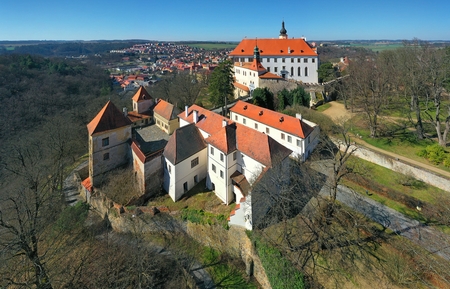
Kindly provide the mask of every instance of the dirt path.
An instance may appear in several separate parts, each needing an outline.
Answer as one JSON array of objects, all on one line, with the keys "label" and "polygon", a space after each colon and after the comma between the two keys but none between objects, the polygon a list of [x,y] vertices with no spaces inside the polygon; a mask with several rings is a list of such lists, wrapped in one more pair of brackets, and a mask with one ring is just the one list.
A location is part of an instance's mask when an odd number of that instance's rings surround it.
[{"label": "dirt path", "polygon": [[[392,157],[400,160],[403,162],[408,163],[416,167],[419,167],[424,169],[435,173],[450,179],[450,172],[442,170],[438,168],[406,157],[387,151],[381,149],[371,145],[366,142],[362,138],[354,137],[353,141],[360,145],[368,148],[372,150]],[[349,119],[354,115],[350,111],[346,110],[343,104],[334,101],[328,103],[332,106],[321,113],[328,116],[334,120],[334,121],[338,121],[342,119]]]}]

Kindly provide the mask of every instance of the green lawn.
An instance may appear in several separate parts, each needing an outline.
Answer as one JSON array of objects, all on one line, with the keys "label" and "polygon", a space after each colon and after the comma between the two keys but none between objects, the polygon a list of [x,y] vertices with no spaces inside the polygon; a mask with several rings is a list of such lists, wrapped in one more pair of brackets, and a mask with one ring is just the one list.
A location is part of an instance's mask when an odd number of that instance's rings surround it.
[{"label": "green lawn", "polygon": [[331,107],[331,104],[330,103],[326,103],[322,105],[321,105],[316,108],[316,111],[321,112],[322,112]]}]

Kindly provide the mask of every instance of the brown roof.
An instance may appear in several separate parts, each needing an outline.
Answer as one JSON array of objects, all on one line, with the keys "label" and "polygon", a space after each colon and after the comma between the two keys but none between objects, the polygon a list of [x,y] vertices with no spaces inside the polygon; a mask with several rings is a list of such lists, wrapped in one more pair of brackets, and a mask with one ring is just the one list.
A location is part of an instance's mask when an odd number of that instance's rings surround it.
[{"label": "brown roof", "polygon": [[284,80],[284,78],[278,75],[274,74],[270,72],[267,72],[259,76],[260,79],[279,79]]},{"label": "brown roof", "polygon": [[115,129],[121,127],[130,125],[131,121],[126,117],[123,114],[111,101],[108,101],[106,105],[102,109],[87,126],[88,131],[89,135],[93,135],[93,134],[106,131]]},{"label": "brown roof", "polygon": [[274,111],[251,104],[239,100],[230,110],[231,111],[249,118],[269,126],[291,134],[302,138],[306,138],[313,130],[313,128],[301,120],[295,117],[290,116]]},{"label": "brown roof", "polygon": [[202,150],[207,146],[200,132],[194,124],[190,124],[176,129],[171,136],[164,150],[164,155],[171,163],[175,165],[183,161],[198,152]]},{"label": "brown roof", "polygon": [[138,90],[132,98],[133,101],[138,102],[145,100],[152,99],[152,98],[148,92],[147,92],[143,86],[140,86]]},{"label": "brown roof", "polygon": [[233,56],[249,56],[253,55],[256,41],[260,51],[260,55],[265,57],[272,56],[284,56],[288,57],[297,56],[318,56],[314,49],[310,47],[308,43],[302,38],[293,38],[291,39],[243,39],[233,51],[228,55]]},{"label": "brown roof", "polygon": [[170,120],[177,118],[177,112],[179,112],[179,110],[175,109],[174,105],[173,105],[170,103],[161,99],[160,99],[157,104],[154,108],[154,113],[156,113],[165,119]]}]

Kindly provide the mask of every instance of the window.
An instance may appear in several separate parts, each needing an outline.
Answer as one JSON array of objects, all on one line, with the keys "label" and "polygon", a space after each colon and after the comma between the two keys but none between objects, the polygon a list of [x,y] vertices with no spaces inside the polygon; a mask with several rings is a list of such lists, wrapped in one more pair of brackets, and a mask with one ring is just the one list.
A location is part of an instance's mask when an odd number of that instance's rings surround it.
[{"label": "window", "polygon": [[234,152],[233,155],[233,160],[236,160],[237,156],[237,152]]},{"label": "window", "polygon": [[281,139],[284,140],[285,138],[285,134],[283,133],[281,133]]},{"label": "window", "polygon": [[286,68],[286,66],[282,66],[282,69],[285,70]]},{"label": "window", "polygon": [[235,115],[235,120],[238,121],[238,115]]},{"label": "window", "polygon": [[282,58],[282,62],[285,63],[285,58]]},{"label": "window", "polygon": [[258,129],[258,123],[255,123],[254,126],[255,129]]},{"label": "window", "polygon": [[277,62],[277,58],[274,58],[274,62],[276,63]]},{"label": "window", "polygon": [[103,160],[109,160],[109,153],[105,153],[104,155],[103,153]]},{"label": "window", "polygon": [[197,184],[198,182],[198,175],[195,175],[194,178],[194,183]]},{"label": "window", "polygon": [[138,104],[134,103],[134,108],[135,112],[137,109],[137,105]]},{"label": "window", "polygon": [[309,146],[310,142],[310,137],[308,137],[307,139],[307,143]]},{"label": "window", "polygon": [[170,175],[171,172],[171,167],[168,163],[168,171]]},{"label": "window", "polygon": [[216,172],[216,167],[213,163],[212,165],[212,171],[215,172]]},{"label": "window", "polygon": [[294,69],[295,68],[291,67],[291,72],[290,73],[292,77],[294,74]]},{"label": "window", "polygon": [[109,137],[105,138],[103,138],[102,141],[102,146],[108,146],[109,144]]},{"label": "window", "polygon": [[223,178],[224,178],[224,173],[221,169],[220,171],[220,177]]},{"label": "window", "polygon": [[270,62],[270,58],[267,58],[267,62]]},{"label": "window", "polygon": [[301,58],[297,58],[297,62],[300,63],[301,62]]},{"label": "window", "polygon": [[287,139],[290,144],[292,141],[292,137],[288,135]]},{"label": "window", "polygon": [[274,67],[274,72],[277,72],[277,67]]},{"label": "window", "polygon": [[295,62],[294,61],[294,58],[291,58],[291,63]]},{"label": "window", "polygon": [[188,184],[186,181],[183,185],[184,192],[188,191]]},{"label": "window", "polygon": [[243,118],[243,124],[246,124],[246,120],[247,119]]},{"label": "window", "polygon": [[220,155],[220,160],[223,161],[224,161],[224,155],[222,152]]},{"label": "window", "polygon": [[315,59],[313,57],[312,62],[313,63],[315,63]]},{"label": "window", "polygon": [[301,76],[301,69],[302,68],[298,67],[298,71],[297,72],[298,76]]},{"label": "window", "polygon": [[298,138],[297,140],[297,146],[300,147],[301,146],[301,142]]},{"label": "window", "polygon": [[211,147],[210,150],[211,155],[214,155],[214,147]]},{"label": "window", "polygon": [[269,134],[270,132],[270,130],[267,126],[266,128],[266,134]]},{"label": "window", "polygon": [[193,168],[199,164],[199,158],[197,157],[192,160],[191,161],[191,168]]},{"label": "window", "polygon": [[302,62],[307,63],[308,63],[308,59],[306,58],[302,59],[305,60]]},{"label": "window", "polygon": [[267,67],[267,71],[270,72],[270,67]]},{"label": "window", "polygon": [[304,76],[308,76],[308,69],[309,68],[305,67],[305,71]]}]

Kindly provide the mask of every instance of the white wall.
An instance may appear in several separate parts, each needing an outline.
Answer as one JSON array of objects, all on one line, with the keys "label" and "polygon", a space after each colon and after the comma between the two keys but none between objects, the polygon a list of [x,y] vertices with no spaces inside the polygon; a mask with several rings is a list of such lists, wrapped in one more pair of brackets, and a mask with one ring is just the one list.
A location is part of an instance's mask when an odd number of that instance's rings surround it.
[{"label": "white wall", "polygon": [[[165,178],[165,182],[164,187],[168,192],[171,198],[176,202],[185,192],[183,187],[185,182],[188,184],[187,190],[192,189],[196,184],[193,177],[197,175],[199,182],[206,177],[207,167],[207,157],[206,148],[201,151],[195,154],[183,161],[179,163],[175,166],[166,159],[165,160],[166,164],[165,173],[169,179]],[[198,157],[200,162],[193,168],[191,168],[191,161]],[[167,165],[171,165],[171,170],[170,175],[167,169]]]}]

